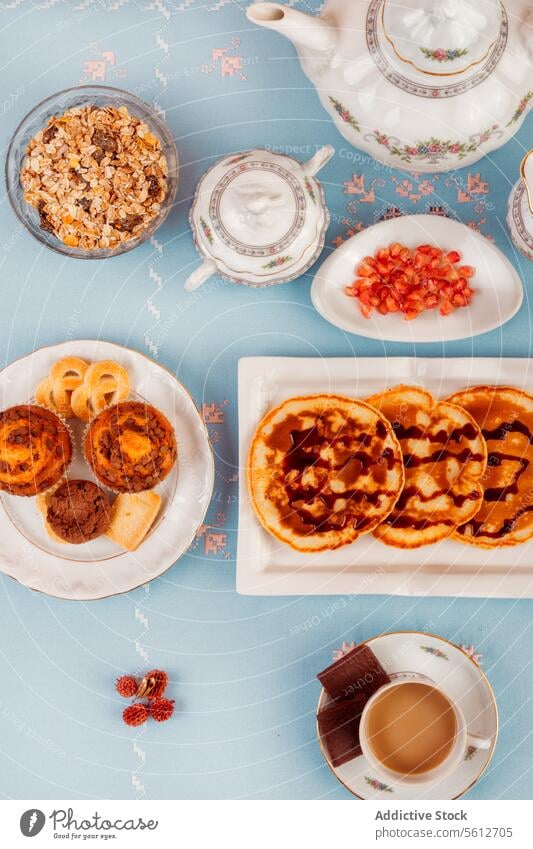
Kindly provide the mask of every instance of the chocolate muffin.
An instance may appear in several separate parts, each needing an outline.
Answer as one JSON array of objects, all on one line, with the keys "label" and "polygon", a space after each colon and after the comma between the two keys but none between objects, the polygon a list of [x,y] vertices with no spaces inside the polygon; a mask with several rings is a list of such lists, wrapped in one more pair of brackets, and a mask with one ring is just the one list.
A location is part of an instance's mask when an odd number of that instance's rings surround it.
[{"label": "chocolate muffin", "polygon": [[86,480],[67,480],[57,488],[51,496],[47,512],[47,522],[56,535],[66,542],[74,544],[81,544],[104,534],[108,529],[110,522],[110,503],[106,494],[93,482]]},{"label": "chocolate muffin", "polygon": [[142,402],[121,402],[106,409],[93,419],[88,429],[85,440],[85,451],[87,460],[100,482],[115,492],[138,492],[151,489],[161,482],[171,471],[177,456],[177,444],[172,426],[163,414],[154,407]]},{"label": "chocolate muffin", "polygon": [[69,431],[63,422],[52,412],[40,406],[26,404],[12,407],[0,413],[0,489],[18,496],[34,496],[48,489],[61,479],[72,458],[72,445]]}]

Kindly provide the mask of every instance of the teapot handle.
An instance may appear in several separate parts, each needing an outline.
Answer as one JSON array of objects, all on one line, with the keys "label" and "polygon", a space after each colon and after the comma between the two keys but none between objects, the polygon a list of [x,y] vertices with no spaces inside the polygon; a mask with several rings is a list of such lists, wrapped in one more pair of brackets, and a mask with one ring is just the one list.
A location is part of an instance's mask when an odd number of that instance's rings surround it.
[{"label": "teapot handle", "polygon": [[330,145],[326,145],[317,151],[312,158],[302,165],[304,173],[307,177],[312,177],[316,175],[335,154],[335,149]]},{"label": "teapot handle", "polygon": [[205,258],[201,266],[191,273],[185,282],[184,287],[187,292],[192,292],[198,288],[210,277],[217,271],[216,263],[211,259]]}]

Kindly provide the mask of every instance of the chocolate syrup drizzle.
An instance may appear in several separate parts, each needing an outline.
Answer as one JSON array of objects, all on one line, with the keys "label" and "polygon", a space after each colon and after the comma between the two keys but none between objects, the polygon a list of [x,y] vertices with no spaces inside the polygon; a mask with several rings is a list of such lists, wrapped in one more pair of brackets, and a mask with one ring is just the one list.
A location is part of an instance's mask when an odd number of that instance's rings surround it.
[{"label": "chocolate syrup drizzle", "polygon": [[[324,418],[318,417],[316,426],[303,430],[289,430],[290,446],[284,457],[283,466],[285,485],[290,507],[304,525],[316,532],[340,531],[349,521],[356,530],[362,530],[375,520],[365,514],[358,516],[343,510],[335,512],[336,501],[344,500],[353,504],[368,504],[379,508],[383,499],[392,497],[396,493],[383,489],[371,492],[355,486],[338,493],[324,493],[321,486],[307,486],[302,483],[302,476],[307,469],[326,469],[340,479],[344,476],[351,481],[367,475],[372,469],[374,478],[379,483],[385,483],[387,475],[400,460],[396,458],[392,448],[386,448],[375,456],[369,451],[374,437],[371,433],[363,432],[353,437],[346,431],[343,435],[332,437],[325,436],[322,427]],[[320,457],[320,451],[326,445],[342,458],[342,462],[335,464]],[[313,516],[309,506],[317,500],[323,503],[327,515]],[[387,437],[387,429],[382,421],[377,422],[375,434],[381,441]],[[288,481],[287,476],[295,471],[299,474]]]},{"label": "chocolate syrup drizzle", "polygon": [[[434,519],[429,516],[419,519],[401,512],[406,509],[409,499],[415,497],[419,502],[428,503],[444,495],[451,499],[455,506],[463,507],[466,502],[480,500],[480,492],[455,493],[452,488],[439,488],[427,496],[416,485],[405,486],[393,511],[383,523],[398,529],[426,530],[431,527],[442,525],[452,528],[455,524],[450,518]],[[432,433],[415,425],[404,426],[395,421],[394,429],[398,439],[411,440],[423,439],[430,443],[436,443],[443,446],[453,443],[459,444],[463,438],[473,441],[479,436],[479,430],[469,422],[450,431],[442,430]],[[404,453],[403,458],[406,470],[453,459],[462,464],[472,461],[483,462],[484,456],[467,448],[457,453],[443,447],[426,456]]]},{"label": "chocolate syrup drizzle", "polygon": [[449,432],[441,430],[434,434],[431,434],[416,425],[405,427],[398,423],[394,423],[394,429],[398,439],[419,439],[423,438],[430,442],[435,442],[445,444],[448,442],[454,442],[459,443],[463,437],[471,440],[477,439],[478,431],[470,422],[459,428],[456,428]]},{"label": "chocolate syrup drizzle", "polygon": [[[519,494],[519,483],[522,476],[529,468],[530,462],[527,458],[501,452],[490,452],[488,458],[488,467],[499,467],[505,462],[517,463],[519,467],[516,472],[511,483],[504,486],[486,488],[484,494],[484,500],[489,503],[496,503],[505,502],[509,496],[515,496]],[[533,511],[533,504],[527,504],[522,506],[510,517],[504,519],[501,525],[494,531],[485,530],[486,520],[474,519],[459,528],[458,532],[464,535],[485,537],[491,539],[500,539],[513,531],[519,519],[524,515]],[[510,422],[505,422],[493,429],[483,429],[482,433],[486,441],[503,441],[509,433],[518,433],[525,437],[530,446],[533,442],[533,434],[527,426],[518,420],[514,420]]]}]

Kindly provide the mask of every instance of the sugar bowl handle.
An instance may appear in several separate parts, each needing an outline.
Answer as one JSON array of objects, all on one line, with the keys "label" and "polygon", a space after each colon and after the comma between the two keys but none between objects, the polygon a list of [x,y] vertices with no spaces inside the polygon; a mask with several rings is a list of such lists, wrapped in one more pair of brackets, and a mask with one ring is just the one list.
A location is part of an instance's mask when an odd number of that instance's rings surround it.
[{"label": "sugar bowl handle", "polygon": [[302,165],[305,176],[312,177],[316,175],[326,164],[333,156],[335,153],[335,149],[330,145],[326,145],[316,152],[312,158]]},{"label": "sugar bowl handle", "polygon": [[211,276],[216,273],[217,269],[216,263],[211,259],[206,258],[200,267],[195,270],[187,279],[185,282],[184,287],[186,291],[191,292],[198,288]]}]

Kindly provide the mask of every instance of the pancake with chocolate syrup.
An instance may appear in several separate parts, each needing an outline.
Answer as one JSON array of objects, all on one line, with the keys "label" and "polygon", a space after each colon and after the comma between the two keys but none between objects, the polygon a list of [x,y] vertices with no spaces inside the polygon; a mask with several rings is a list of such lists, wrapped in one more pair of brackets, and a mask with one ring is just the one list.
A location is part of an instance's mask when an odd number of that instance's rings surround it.
[{"label": "pancake with chocolate syrup", "polygon": [[414,548],[434,543],[451,536],[459,526],[473,518],[481,507],[483,496],[482,478],[486,467],[487,456],[486,445],[474,418],[465,409],[446,401],[438,401],[428,392],[416,386],[399,386],[366,399],[368,403],[375,407],[390,421],[402,448],[405,471],[405,484],[401,495],[392,512],[374,532],[374,536],[386,544],[401,548]]},{"label": "pancake with chocolate syrup", "polygon": [[404,484],[404,472],[400,445],[389,422],[382,414],[364,402],[343,396],[323,394],[291,398],[268,413],[259,425],[252,441],[249,458],[248,483],[252,505],[261,523],[270,533],[296,550],[308,552],[335,549],[353,542],[361,535],[370,532],[382,522],[394,507]]},{"label": "pancake with chocolate syrup", "polygon": [[448,400],[465,408],[479,425],[487,445],[488,457],[486,472],[483,479],[484,495],[481,507],[475,517],[460,526],[454,535],[455,539],[484,548],[517,545],[533,537],[533,396],[516,388],[497,386],[478,386],[455,394]]}]

